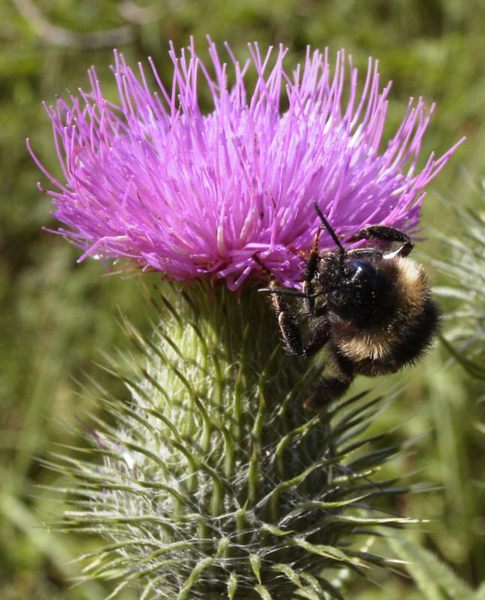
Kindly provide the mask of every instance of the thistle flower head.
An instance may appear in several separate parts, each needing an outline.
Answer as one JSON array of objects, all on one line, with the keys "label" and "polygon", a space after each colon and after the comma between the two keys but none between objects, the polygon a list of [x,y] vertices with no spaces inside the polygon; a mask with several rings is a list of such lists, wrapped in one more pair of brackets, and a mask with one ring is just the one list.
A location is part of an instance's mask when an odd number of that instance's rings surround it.
[{"label": "thistle flower head", "polygon": [[[385,146],[382,141],[390,83],[382,89],[376,61],[370,60],[362,82],[345,51],[338,52],[333,69],[326,53],[308,50],[304,63],[291,72],[285,66],[287,48],[261,50],[257,44],[249,44],[249,58],[241,64],[226,44],[227,63],[219,54],[214,44],[209,40],[210,65],[203,64],[192,45],[178,54],[171,46],[172,84],[164,86],[152,60],[147,74],[140,64],[134,71],[117,52],[113,70],[120,98],[116,103],[106,100],[94,69],[89,73],[90,89],[46,108],[52,122],[64,180],[59,181],[43,169],[53,185],[54,216],[64,225],[58,230],[85,250],[81,257],[128,258],[144,269],[160,270],[170,279],[222,278],[234,290],[259,268],[253,257],[256,252],[280,281],[290,285],[302,277],[302,252],[310,249],[319,223],[311,202],[316,201],[343,239],[369,224],[384,224],[411,231],[417,224],[425,187],[444,165],[455,148],[436,159],[432,154],[421,170],[417,169],[418,152],[433,109],[427,111],[422,100],[410,101],[400,126]],[[210,93],[212,106],[203,111],[200,99],[203,88]],[[322,247],[331,246],[331,239],[322,235]]]}]

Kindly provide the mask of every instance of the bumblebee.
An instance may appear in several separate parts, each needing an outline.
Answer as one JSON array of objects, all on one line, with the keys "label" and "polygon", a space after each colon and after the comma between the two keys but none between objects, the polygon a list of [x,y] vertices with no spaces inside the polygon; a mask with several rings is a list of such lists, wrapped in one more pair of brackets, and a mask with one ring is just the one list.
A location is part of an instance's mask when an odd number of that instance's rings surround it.
[{"label": "bumblebee", "polygon": [[[281,336],[286,351],[295,356],[310,357],[326,345],[328,349],[332,373],[322,379],[304,406],[309,410],[315,410],[345,393],[356,375],[375,376],[393,373],[415,362],[429,346],[439,325],[439,310],[432,298],[425,274],[421,266],[408,257],[414,246],[408,234],[394,228],[376,225],[358,231],[347,242],[366,240],[389,246],[396,242],[400,244],[396,250],[386,252],[374,246],[348,250],[344,246],[318,206],[313,204],[323,225],[318,231],[306,264],[302,291],[278,287],[271,275],[269,287],[259,290],[269,294],[277,317]],[[318,253],[320,235],[325,228],[336,245],[336,250]],[[298,316],[293,313],[287,298],[294,296],[299,306]],[[306,331],[304,336],[301,329],[306,321]]]}]

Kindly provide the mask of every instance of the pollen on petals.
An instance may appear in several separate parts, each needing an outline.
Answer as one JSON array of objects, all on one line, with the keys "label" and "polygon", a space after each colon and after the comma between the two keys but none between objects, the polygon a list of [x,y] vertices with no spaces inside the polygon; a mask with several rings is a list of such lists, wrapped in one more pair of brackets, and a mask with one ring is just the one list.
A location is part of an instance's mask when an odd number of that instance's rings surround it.
[{"label": "pollen on petals", "polygon": [[[411,231],[417,226],[426,186],[445,165],[458,144],[438,158],[432,154],[419,171],[416,166],[421,145],[433,108],[427,110],[422,100],[410,101],[399,128],[387,142],[382,141],[390,86],[381,87],[376,61],[369,59],[367,73],[361,78],[342,49],[331,67],[328,53],[308,49],[304,62],[291,73],[285,67],[287,48],[261,50],[257,44],[248,44],[248,57],[240,63],[228,45],[220,52],[209,39],[210,64],[203,64],[193,45],[177,53],[171,45],[169,52],[173,67],[171,85],[165,86],[151,59],[146,73],[141,65],[131,69],[116,51],[113,72],[120,96],[116,104],[105,99],[94,68],[89,71],[89,89],[45,107],[53,125],[55,145],[63,175],[59,180],[48,173],[31,150],[32,155],[48,180],[56,218],[63,226],[58,230],[82,248],[82,259],[93,255],[111,259],[126,258],[143,268],[161,271],[170,279],[221,278],[234,290],[260,269],[255,253],[282,284],[293,285],[302,278],[303,254],[311,247],[320,221],[311,203],[316,202],[343,240],[369,224],[384,224]],[[332,247],[331,238],[322,234],[321,247]],[[212,105],[205,109],[201,106],[209,94]]]}]

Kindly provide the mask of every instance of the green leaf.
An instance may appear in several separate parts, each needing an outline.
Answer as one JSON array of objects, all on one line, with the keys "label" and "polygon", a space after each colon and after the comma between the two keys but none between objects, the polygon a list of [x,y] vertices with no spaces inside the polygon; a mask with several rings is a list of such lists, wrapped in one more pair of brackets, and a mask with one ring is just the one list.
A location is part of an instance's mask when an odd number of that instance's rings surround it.
[{"label": "green leaf", "polygon": [[426,600],[471,600],[474,596],[473,590],[464,582],[447,566],[429,551],[421,547],[418,543],[400,538],[387,537],[387,541],[391,548],[401,559],[405,561],[407,570],[425,596]]}]

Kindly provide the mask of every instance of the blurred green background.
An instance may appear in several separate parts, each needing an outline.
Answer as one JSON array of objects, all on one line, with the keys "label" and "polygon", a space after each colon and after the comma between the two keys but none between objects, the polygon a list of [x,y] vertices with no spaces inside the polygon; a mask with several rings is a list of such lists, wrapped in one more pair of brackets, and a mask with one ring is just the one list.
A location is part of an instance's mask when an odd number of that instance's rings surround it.
[{"label": "blurred green background", "polygon": [[[0,598],[5,599],[99,599],[105,597],[110,586],[98,582],[76,587],[71,584],[79,566],[71,562],[91,541],[51,532],[44,526],[61,509],[46,486],[56,484],[56,477],[38,463],[60,443],[73,442],[83,429],[76,420],[97,407],[76,381],[89,387],[89,375],[116,392],[120,386],[94,364],[100,354],[125,345],[115,317],[118,307],[143,330],[144,316],[136,280],[107,275],[101,264],[91,261],[76,265],[77,251],[60,238],[41,231],[43,225],[54,227],[48,199],[36,191],[35,182],[42,178],[24,148],[27,136],[44,162],[58,173],[49,124],[40,102],[86,85],[86,70],[94,63],[107,93],[115,88],[109,71],[113,46],[122,50],[130,63],[152,55],[166,79],[170,76],[167,46],[170,39],[180,48],[192,34],[203,57],[207,32],[216,42],[229,41],[237,54],[243,55],[247,41],[257,40],[262,46],[281,42],[290,47],[293,62],[302,59],[307,44],[335,51],[345,46],[358,66],[365,66],[369,55],[379,58],[383,83],[393,79],[389,128],[398,124],[409,96],[423,96],[439,105],[424,142],[423,157],[433,149],[440,154],[463,135],[469,137],[431,187],[424,208],[423,231],[429,238],[418,251],[438,286],[446,280],[446,273],[432,266],[433,259],[451,256],[446,240],[437,240],[436,232],[466,240],[461,219],[452,211],[455,205],[483,210],[478,189],[485,163],[485,3],[481,0],[336,0],[214,1],[174,0],[143,2],[104,0],[3,0],[0,4],[1,152],[0,257],[0,446],[2,451],[0,498]],[[405,385],[403,392],[380,417],[375,429],[392,431],[397,441],[417,439],[413,448],[388,467],[392,474],[410,474],[410,482],[425,481],[436,487],[432,493],[407,495],[399,509],[406,514],[430,519],[430,523],[416,531],[416,537],[474,587],[485,579],[485,529],[483,482],[485,438],[477,425],[483,414],[484,385],[453,363],[443,347],[437,347],[421,365],[391,381]],[[397,575],[375,572],[376,585],[357,581],[352,597],[362,600],[423,598],[412,581]],[[456,302],[444,300],[445,312],[457,307]],[[444,332],[457,327],[450,318]]]}]

